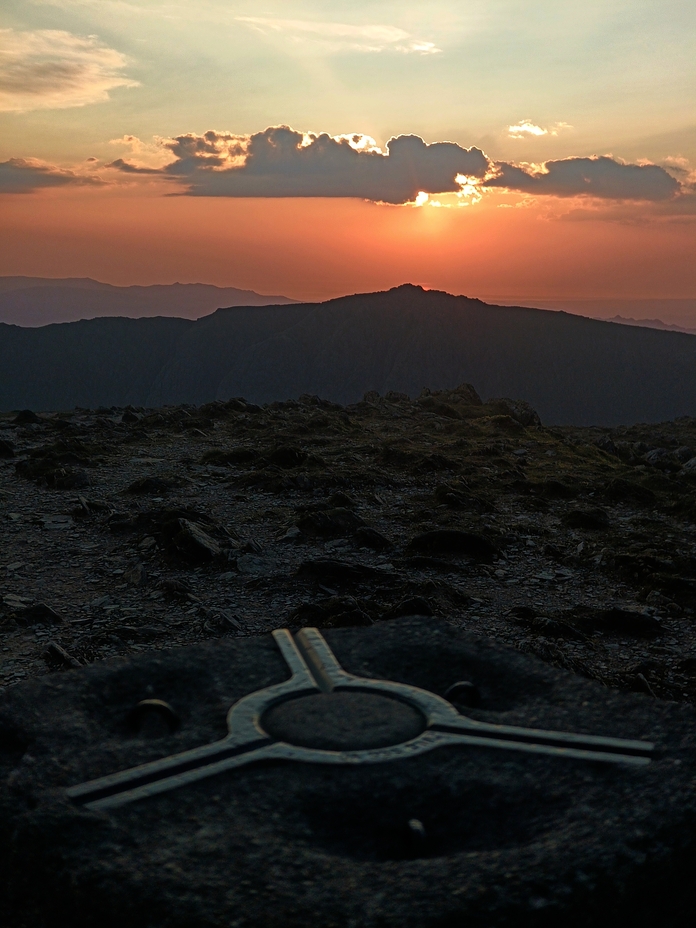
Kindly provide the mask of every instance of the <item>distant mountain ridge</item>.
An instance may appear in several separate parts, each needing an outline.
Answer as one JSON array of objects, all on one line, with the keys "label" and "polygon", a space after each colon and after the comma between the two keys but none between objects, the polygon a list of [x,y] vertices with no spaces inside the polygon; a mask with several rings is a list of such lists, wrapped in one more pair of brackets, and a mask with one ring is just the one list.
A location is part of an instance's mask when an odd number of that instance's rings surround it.
[{"label": "distant mountain ridge", "polygon": [[561,312],[493,305],[405,284],[389,291],[344,297],[319,304],[227,307],[196,321],[168,318],[141,319],[105,318],[32,329],[0,324],[0,409],[32,408],[38,410],[117,405],[154,406],[184,403],[198,404],[239,395],[258,404],[311,393],[343,404],[358,401],[366,391],[396,391],[415,396],[425,387],[444,390],[463,382],[473,383],[484,398],[506,396],[531,402],[546,424],[606,425],[659,421],[696,413],[696,336],[598,321]]},{"label": "distant mountain ridge", "polygon": [[16,277],[0,277],[0,322],[32,327],[109,316],[136,318],[163,316],[197,319],[221,307],[236,306],[286,305],[297,301],[280,295],[262,295],[252,291],[229,287],[221,288],[208,284],[181,284],[119,287],[87,278],[36,278]]},{"label": "distant mountain ridge", "polygon": [[646,326],[654,328],[665,328],[691,333],[696,332],[696,298],[643,298],[543,299],[527,297],[510,298],[484,295],[483,300],[500,305],[518,305],[541,309],[559,310],[596,319]]},{"label": "distant mountain ridge", "polygon": [[605,320],[606,321],[625,325],[629,325],[659,329],[685,333],[688,334],[696,334],[696,328],[688,328],[673,324],[666,323],[659,319],[636,319],[632,317],[625,317],[620,315],[616,315]]}]

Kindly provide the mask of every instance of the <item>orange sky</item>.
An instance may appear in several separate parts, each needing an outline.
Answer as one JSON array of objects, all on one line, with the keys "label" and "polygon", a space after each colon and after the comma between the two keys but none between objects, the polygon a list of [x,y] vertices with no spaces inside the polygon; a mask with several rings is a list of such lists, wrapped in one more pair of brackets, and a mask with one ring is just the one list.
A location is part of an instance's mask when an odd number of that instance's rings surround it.
[{"label": "orange sky", "polygon": [[387,206],[346,199],[265,199],[164,197],[153,192],[75,188],[0,196],[0,275],[87,276],[118,285],[202,281],[307,299],[324,299],[345,293],[381,289],[406,281],[469,295],[549,298],[596,297],[692,297],[696,291],[696,223],[676,218],[611,218],[589,206],[562,202],[558,211],[546,201],[504,209],[505,195],[492,195],[484,202],[461,208]]},{"label": "orange sky", "polygon": [[286,0],[275,9],[251,0],[6,0],[0,6],[0,275],[87,276],[118,284],[206,282],[313,300],[410,281],[459,293],[513,299],[696,298],[696,24],[692,0],[583,0],[583,4],[521,0]]}]

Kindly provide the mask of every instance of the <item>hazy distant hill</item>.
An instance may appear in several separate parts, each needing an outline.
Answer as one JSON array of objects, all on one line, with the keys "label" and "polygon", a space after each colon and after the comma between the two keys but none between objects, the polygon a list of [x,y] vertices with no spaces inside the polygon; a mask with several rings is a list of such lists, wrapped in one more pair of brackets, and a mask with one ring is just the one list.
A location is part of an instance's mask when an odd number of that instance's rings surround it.
[{"label": "hazy distant hill", "polygon": [[557,312],[489,304],[408,285],[385,292],[344,297],[321,304],[227,308],[194,322],[180,319],[99,319],[33,329],[0,325],[0,409],[50,409],[132,404],[154,406],[181,402],[198,403],[240,395],[259,403],[312,393],[342,403],[359,400],[367,390],[398,391],[417,396],[424,385],[435,390],[471,381],[485,398],[507,396],[526,400],[536,407],[545,423],[612,424],[662,420],[696,413],[696,336],[609,323]]},{"label": "hazy distant hill", "polygon": [[562,310],[567,312],[592,318],[656,328],[664,328],[691,333],[696,332],[696,298],[628,299],[563,299],[555,300],[527,298],[496,298],[484,296],[488,302],[505,305],[520,305],[534,308]]},{"label": "hazy distant hill", "polygon": [[87,278],[62,278],[0,277],[0,321],[25,326],[36,326],[109,316],[122,316],[132,318],[159,316],[170,316],[197,319],[222,307],[290,304],[296,302],[284,296],[265,296],[252,291],[233,288],[221,288],[206,284],[183,284],[118,287]]},{"label": "hazy distant hill", "polygon": [[631,317],[624,317],[620,315],[616,315],[605,320],[619,324],[653,328],[672,331],[683,332],[690,334],[696,334],[696,328],[688,328],[674,324],[669,324],[659,319],[652,319],[642,318],[638,319]]}]

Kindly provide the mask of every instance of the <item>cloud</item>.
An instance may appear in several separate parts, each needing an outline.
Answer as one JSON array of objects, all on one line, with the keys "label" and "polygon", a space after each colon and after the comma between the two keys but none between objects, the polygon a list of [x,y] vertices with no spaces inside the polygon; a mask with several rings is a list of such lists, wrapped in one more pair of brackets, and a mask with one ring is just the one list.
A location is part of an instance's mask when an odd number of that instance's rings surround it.
[{"label": "cloud", "polygon": [[397,27],[380,25],[355,25],[333,22],[324,22],[282,19],[265,17],[237,17],[237,21],[244,23],[264,35],[281,34],[285,35],[295,42],[312,43],[329,52],[344,51],[372,52],[395,51],[402,53],[434,54],[441,52],[433,43],[415,39],[407,32]]},{"label": "cloud", "polygon": [[576,157],[546,162],[541,169],[531,169],[527,166],[519,166],[504,162],[496,163],[494,175],[484,180],[487,188],[501,188],[536,195],[550,195],[558,197],[588,196],[603,199],[660,201],[673,199],[683,192],[683,186],[661,166],[654,164],[627,164],[608,156]]},{"label": "cloud", "polygon": [[508,134],[511,138],[520,139],[527,137],[557,136],[560,131],[574,128],[570,124],[563,122],[556,123],[549,129],[538,126],[528,119],[523,119],[516,125],[507,126]]},{"label": "cloud", "polygon": [[100,186],[105,184],[98,176],[81,174],[33,159],[14,158],[4,162],[0,162],[0,193],[29,193],[42,188],[61,187],[70,185],[77,186]]},{"label": "cloud", "polygon": [[0,32],[0,112],[22,112],[43,108],[68,108],[109,100],[109,91],[117,87],[138,87],[137,82],[128,79],[121,73],[128,61],[123,54],[100,43],[96,36],[78,36],[63,30],[17,31],[3,28]]},{"label": "cloud", "polygon": [[242,136],[211,130],[202,135],[189,134],[162,141],[162,145],[174,155],[174,160],[158,171],[119,159],[109,166],[130,173],[158,173],[187,183],[189,195],[241,197],[351,197],[396,204],[413,202],[419,193],[458,193],[473,179],[483,180],[491,164],[478,148],[466,149],[453,142],[426,143],[418,136],[401,136],[390,139],[383,152],[372,139],[360,134],[333,136],[326,134],[303,133],[284,126],[272,127],[249,136]]},{"label": "cloud", "polygon": [[[382,150],[372,138],[361,133],[338,135],[304,133],[285,126],[275,126],[249,136],[211,130],[201,135],[190,133],[145,144],[131,135],[113,142],[131,148],[132,160],[120,158],[106,166],[129,175],[153,175],[165,180],[177,182],[184,195],[242,197],[351,197],[386,203],[441,206],[470,205],[494,190],[504,190],[526,196],[623,202],[660,204],[661,213],[690,214],[696,191],[696,174],[685,159],[668,159],[664,166],[648,162],[626,163],[610,156],[572,157],[540,164],[493,162],[479,148],[465,148],[454,142],[427,143],[416,135],[393,137]],[[163,156],[171,159],[163,165]]]}]

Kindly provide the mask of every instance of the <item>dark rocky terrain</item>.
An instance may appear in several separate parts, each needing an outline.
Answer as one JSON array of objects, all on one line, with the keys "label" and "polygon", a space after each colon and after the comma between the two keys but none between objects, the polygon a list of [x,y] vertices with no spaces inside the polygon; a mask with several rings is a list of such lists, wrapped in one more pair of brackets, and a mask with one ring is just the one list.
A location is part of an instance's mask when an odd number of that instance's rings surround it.
[{"label": "dark rocky terrain", "polygon": [[101,318],[32,329],[0,324],[0,409],[32,408],[38,410],[119,405],[154,406],[222,401],[241,395],[258,404],[316,394],[340,404],[356,403],[366,391],[398,391],[417,398],[423,386],[447,390],[462,382],[474,382],[483,397],[512,396],[529,400],[547,424],[614,425],[659,421],[696,413],[696,336],[598,321],[560,312],[489,305],[477,300],[405,285],[386,292],[349,296],[319,304],[227,307],[199,320]]},{"label": "dark rocky terrain", "polygon": [[[0,570],[0,762],[11,786],[0,797],[3,928],[113,925],[278,928],[294,925],[349,926],[471,925],[590,926],[624,924],[689,928],[693,903],[693,706],[696,701],[696,418],[614,428],[545,427],[531,405],[505,398],[484,403],[466,383],[453,391],[425,391],[416,401],[395,392],[343,406],[312,396],[260,406],[238,399],[197,406],[86,409],[40,414],[28,410],[0,415],[0,517],[3,543]],[[220,777],[108,815],[75,810],[62,792],[64,786],[220,737],[231,701],[288,675],[268,631],[319,626],[349,671],[421,685],[443,694],[471,652],[489,656],[477,679],[482,708],[464,709],[476,718],[658,741],[656,762],[631,776],[546,758],[504,757],[492,765],[487,753],[445,748],[411,760],[331,772],[320,765],[250,767],[242,777]],[[150,689],[190,719],[167,740],[124,737],[118,720]],[[413,848],[412,815],[430,843]],[[30,752],[8,724],[34,732]]]},{"label": "dark rocky terrain", "polygon": [[311,396],[261,407],[241,400],[161,409],[109,408],[37,415],[27,411],[0,418],[0,515],[3,541],[0,580],[3,687],[57,669],[220,637],[255,636],[281,626],[368,626],[408,614],[434,614],[479,635],[490,636],[605,684],[666,699],[694,702],[696,693],[696,419],[617,428],[545,427],[526,403],[503,400],[482,404],[471,386],[448,392],[426,392],[415,402],[400,394],[368,394],[363,401],[345,407]]}]

